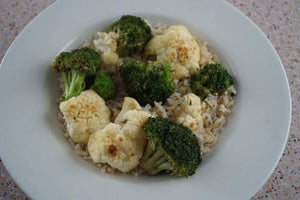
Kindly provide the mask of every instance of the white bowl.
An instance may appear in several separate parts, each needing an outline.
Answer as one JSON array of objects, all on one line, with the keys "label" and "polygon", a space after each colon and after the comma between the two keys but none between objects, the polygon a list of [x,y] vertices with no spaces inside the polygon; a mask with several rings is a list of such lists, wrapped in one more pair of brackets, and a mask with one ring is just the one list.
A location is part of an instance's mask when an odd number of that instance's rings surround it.
[{"label": "white bowl", "polygon": [[[281,155],[288,135],[291,113],[291,102],[289,88],[284,69],[278,56],[271,44],[259,28],[240,12],[224,1],[206,0],[176,2],[171,0],[162,1],[154,0],[150,1],[126,0],[120,2],[92,0],[87,1],[73,0],[62,0],[53,4],[34,19],[22,32],[13,43],[3,59],[0,70],[0,89],[1,93],[0,104],[0,151],[3,162],[14,179],[29,196],[35,199],[120,199],[188,199],[248,199],[258,190],[271,174]],[[50,70],[51,62],[58,52],[67,48],[75,48],[93,35],[97,31],[103,30],[123,14],[131,14],[140,16],[152,23],[184,24],[200,39],[208,42],[210,48],[218,54],[225,65],[234,76],[238,92],[236,104],[216,147],[204,160],[196,174],[189,178],[174,178],[165,176],[151,177],[145,176],[135,177],[124,175],[112,175],[104,174],[98,169],[75,154],[60,130],[57,119],[57,106],[55,100],[59,95],[54,72]]]}]

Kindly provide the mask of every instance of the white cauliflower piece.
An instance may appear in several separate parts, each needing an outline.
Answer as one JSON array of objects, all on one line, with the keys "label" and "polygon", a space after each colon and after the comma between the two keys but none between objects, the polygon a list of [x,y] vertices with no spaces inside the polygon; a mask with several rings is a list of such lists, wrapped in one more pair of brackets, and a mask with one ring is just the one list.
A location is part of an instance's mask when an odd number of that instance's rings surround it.
[{"label": "white cauliflower piece", "polygon": [[149,112],[143,111],[131,110],[124,114],[123,121],[122,120],[120,124],[122,124],[123,125],[122,130],[123,130],[125,135],[133,139],[138,141],[136,144],[142,148],[138,148],[138,150],[142,150],[146,141],[146,135],[143,129],[143,126],[150,116]]},{"label": "white cauliflower piece", "polygon": [[97,33],[93,41],[94,46],[97,52],[101,55],[100,58],[103,63],[107,65],[113,65],[117,64],[119,58],[117,53],[116,52],[117,47],[117,43],[115,39],[114,39],[108,34],[104,32],[97,32]]},{"label": "white cauliflower piece", "polygon": [[105,52],[101,55],[101,57],[100,58],[103,63],[109,66],[116,65],[118,62],[118,54],[117,54],[114,52],[110,50],[109,50]]},{"label": "white cauliflower piece", "polygon": [[97,32],[93,41],[95,48],[98,52],[103,53],[109,50],[116,51],[117,47],[117,42],[108,34],[104,32]]},{"label": "white cauliflower piece", "polygon": [[124,114],[130,110],[141,110],[141,107],[137,101],[133,98],[129,97],[125,97],[124,100],[124,102],[121,110],[117,117],[116,116],[115,123],[119,123],[124,120]]},{"label": "white cauliflower piece", "polygon": [[174,78],[181,79],[190,76],[190,74],[195,73],[199,67],[200,55],[200,48],[197,42],[185,26],[179,25],[175,25],[168,28],[163,35],[157,35],[152,38],[146,47],[146,54],[151,55],[156,55],[158,61],[169,61],[173,68],[174,72]]},{"label": "white cauliflower piece", "polygon": [[120,125],[114,123],[110,123],[103,129],[101,129],[92,134],[89,140],[88,145],[88,150],[92,159],[94,162],[107,163],[111,166],[118,169],[123,172],[128,172],[136,166],[136,162],[138,162],[137,157],[135,154],[135,150],[130,139],[125,137]]},{"label": "white cauliflower piece", "polygon": [[89,138],[90,134],[97,130],[106,126],[110,121],[110,117],[111,113],[109,109],[105,104],[105,102],[97,93],[92,90],[87,90],[82,92],[79,96],[70,98],[69,100],[60,103],[60,109],[66,122],[68,132],[73,141],[79,143],[87,143]]},{"label": "white cauliflower piece", "polygon": [[193,131],[198,130],[196,129],[202,128],[203,124],[203,121],[201,115],[201,102],[200,98],[196,95],[192,93],[188,93],[183,97],[181,103],[180,102],[180,107],[175,113],[177,123],[178,122],[189,128]]},{"label": "white cauliflower piece", "polygon": [[150,115],[148,112],[139,110],[141,109],[139,104],[132,98],[128,97],[124,99],[122,110],[116,119],[115,123],[110,123],[104,128],[92,134],[89,140],[88,145],[88,150],[90,154],[93,161],[102,163],[106,163],[114,168],[118,169],[123,172],[128,172],[136,167],[139,163],[139,159],[142,157],[144,148],[146,143],[146,134],[143,128],[144,125]]}]

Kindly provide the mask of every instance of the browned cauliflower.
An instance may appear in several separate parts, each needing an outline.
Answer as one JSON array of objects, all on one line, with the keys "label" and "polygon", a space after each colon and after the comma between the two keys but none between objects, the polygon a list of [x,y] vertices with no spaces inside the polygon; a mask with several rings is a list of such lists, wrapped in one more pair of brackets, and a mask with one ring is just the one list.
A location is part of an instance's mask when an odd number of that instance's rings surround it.
[{"label": "browned cauliflower", "polygon": [[168,61],[173,68],[174,72],[174,78],[181,79],[187,77],[191,74],[196,72],[199,67],[200,55],[200,48],[197,42],[185,26],[179,25],[175,25],[168,28],[163,35],[157,35],[152,38],[146,47],[146,54],[151,55],[156,55],[158,61]]},{"label": "browned cauliflower", "polygon": [[93,41],[94,46],[97,52],[100,53],[101,57],[100,58],[103,63],[107,65],[113,65],[117,64],[119,56],[118,55],[116,52],[117,47],[117,43],[116,40],[111,37],[112,36],[107,33],[103,32],[97,32]]},{"label": "browned cauliflower", "polygon": [[111,123],[102,129],[99,130],[92,134],[89,140],[88,145],[88,150],[90,154],[93,161],[97,163],[106,163],[115,168],[123,172],[128,172],[133,169],[139,164],[139,160],[142,156],[145,144],[146,144],[146,134],[143,129],[144,124],[147,120],[150,115],[147,111],[142,111],[140,105],[132,98],[126,97],[121,111],[115,121],[115,123]]},{"label": "browned cauliflower", "polygon": [[178,108],[175,112],[176,121],[191,129],[193,131],[198,130],[196,129],[202,128],[203,124],[203,121],[201,115],[201,102],[200,98],[196,95],[192,93],[188,93],[182,98],[179,109]]},{"label": "browned cauliflower", "polygon": [[67,126],[67,130],[70,136],[74,142],[83,143],[87,143],[89,138],[90,134],[97,130],[106,126],[110,121],[110,117],[111,113],[109,109],[105,104],[105,102],[97,93],[92,90],[87,90],[82,92],[79,96],[70,98],[69,100],[60,103],[60,109],[62,113]]}]

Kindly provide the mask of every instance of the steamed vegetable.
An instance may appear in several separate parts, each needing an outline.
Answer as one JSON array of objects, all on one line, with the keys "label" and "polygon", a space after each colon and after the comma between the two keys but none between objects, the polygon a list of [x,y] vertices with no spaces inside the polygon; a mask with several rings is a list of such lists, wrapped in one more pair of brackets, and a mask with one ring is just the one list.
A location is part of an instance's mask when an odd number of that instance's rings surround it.
[{"label": "steamed vegetable", "polygon": [[152,62],[150,61],[146,63],[141,62],[133,60],[127,60],[120,68],[120,72],[123,79],[125,83],[126,90],[130,96],[138,100],[139,103],[144,106],[144,105],[149,104],[153,105],[155,101],[159,102],[159,101],[163,102],[173,93],[174,89],[174,85],[172,71],[171,66],[166,62]]},{"label": "steamed vegetable", "polygon": [[118,62],[118,55],[116,52],[117,47],[117,43],[115,39],[110,35],[108,33],[102,32],[97,32],[93,40],[93,44],[95,48],[96,51],[101,55],[100,58],[101,62],[106,65],[111,66],[116,65]]},{"label": "steamed vegetable", "polygon": [[143,52],[146,45],[150,40],[152,37],[151,29],[145,21],[139,17],[128,15],[123,15],[119,20],[114,23],[109,27],[109,31],[113,32],[117,34],[117,52],[120,56],[124,56],[128,54],[129,53],[134,53]]},{"label": "steamed vegetable", "polygon": [[226,69],[219,64],[206,64],[203,69],[199,69],[196,73],[191,76],[191,81],[190,86],[193,92],[194,93],[198,95],[201,99],[202,100],[206,98],[208,94],[217,95],[217,94],[221,95],[222,94],[232,85],[233,85],[233,80],[232,78]]},{"label": "steamed vegetable", "polygon": [[110,118],[111,114],[110,109],[105,105],[105,101],[93,90],[85,90],[78,96],[62,102],[60,103],[59,107],[65,121],[68,133],[74,142],[81,143],[87,143],[89,138],[92,133],[99,129],[103,128],[110,122]]},{"label": "steamed vegetable", "polygon": [[146,134],[143,128],[145,123],[150,115],[148,112],[142,110],[139,104],[133,99],[129,97],[124,97],[124,103],[122,109],[114,123],[110,123],[102,129],[98,130],[92,134],[88,142],[88,150],[92,160],[97,163],[106,163],[124,173],[128,172],[138,166],[140,158],[142,157],[144,148],[146,143]]},{"label": "steamed vegetable", "polygon": [[85,88],[85,77],[96,72],[99,67],[100,62],[98,53],[92,49],[88,48],[82,48],[80,49],[76,49],[69,52],[62,52],[57,56],[52,64],[53,69],[61,73],[63,80],[65,88],[64,94],[62,99],[67,100],[74,96],[78,96]]},{"label": "steamed vegetable", "polygon": [[143,156],[141,160],[140,166],[146,170],[149,174],[154,175],[161,172],[171,173],[171,175],[182,177],[186,177],[194,174],[196,169],[201,162],[200,147],[197,139],[195,135],[193,135],[190,129],[169,119],[158,117],[154,118],[150,117],[146,123],[144,127],[147,133],[148,144],[147,145]]},{"label": "steamed vegetable", "polygon": [[113,98],[115,95],[116,91],[116,87],[114,82],[110,76],[110,75],[105,72],[98,72],[96,76],[93,85],[91,86],[91,90],[92,89],[95,91],[106,101]]},{"label": "steamed vegetable", "polygon": [[181,25],[173,25],[168,28],[163,34],[156,35],[150,40],[145,49],[146,55],[150,55],[155,56],[157,61],[168,61],[171,65],[174,71],[174,78],[179,79],[183,79],[188,77],[199,69],[200,54],[200,48],[198,43],[196,40],[186,27]]}]

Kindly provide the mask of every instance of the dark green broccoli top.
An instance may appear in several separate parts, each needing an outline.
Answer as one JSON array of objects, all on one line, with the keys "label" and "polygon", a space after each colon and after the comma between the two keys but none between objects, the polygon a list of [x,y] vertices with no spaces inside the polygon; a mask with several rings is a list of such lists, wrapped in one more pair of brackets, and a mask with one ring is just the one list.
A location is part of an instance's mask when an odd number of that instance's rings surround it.
[{"label": "dark green broccoli top", "polygon": [[218,94],[220,95],[224,93],[233,83],[233,80],[228,71],[219,64],[206,64],[203,69],[199,69],[196,73],[191,76],[191,81],[190,86],[193,92],[194,93],[198,95],[202,100],[206,98],[208,94],[212,94],[214,95]]},{"label": "dark green broccoli top", "polygon": [[100,60],[98,53],[94,50],[89,48],[80,48],[82,49],[77,49],[73,50],[70,52],[61,52],[55,59],[52,65],[52,66],[56,71],[61,72],[66,72],[71,70],[75,70],[77,73],[88,75],[86,74],[91,74],[95,73],[98,68],[99,68]]},{"label": "dark green broccoli top", "polygon": [[98,72],[95,79],[93,85],[91,86],[91,90],[92,89],[95,91],[106,101],[114,97],[116,92],[116,88],[114,82],[110,76],[110,75],[105,72]]},{"label": "dark green broccoli top", "polygon": [[109,27],[109,31],[111,31],[115,32],[119,34],[119,36],[117,40],[117,53],[121,56],[127,55],[129,53],[143,52],[146,45],[150,40],[152,37],[151,29],[144,20],[139,17],[128,15],[123,15],[119,20],[114,23]]},{"label": "dark green broccoli top", "polygon": [[138,102],[142,105],[150,104],[153,105],[155,101],[159,102],[160,101],[164,102],[174,91],[174,84],[171,66],[166,62],[151,62],[145,63],[133,60],[127,60],[120,68],[120,72],[125,83],[126,90],[130,96],[138,100]]},{"label": "dark green broccoli top", "polygon": [[[150,174],[154,174],[164,170],[168,170],[172,172],[171,174],[177,176],[189,176],[195,173],[196,168],[198,167],[201,162],[200,146],[196,137],[189,128],[188,128],[169,119],[158,117],[154,118],[150,117],[146,123],[144,127],[147,133],[148,145],[141,161],[141,166],[147,169]],[[164,161],[164,156],[166,158]]]},{"label": "dark green broccoli top", "polygon": [[85,89],[85,78],[87,75],[91,75],[95,73],[99,67],[100,61],[99,55],[95,50],[88,48],[83,48],[79,49],[75,49],[70,52],[62,52],[57,56],[52,64],[53,69],[61,73],[64,82],[65,90],[62,99],[67,100],[72,97],[77,96]]}]

